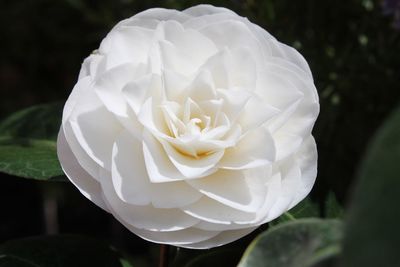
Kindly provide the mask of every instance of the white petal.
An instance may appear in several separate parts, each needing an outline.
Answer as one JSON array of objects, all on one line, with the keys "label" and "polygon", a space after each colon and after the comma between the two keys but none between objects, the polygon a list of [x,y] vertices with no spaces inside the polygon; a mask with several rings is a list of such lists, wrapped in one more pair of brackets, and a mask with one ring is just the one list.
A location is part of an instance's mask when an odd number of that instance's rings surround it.
[{"label": "white petal", "polygon": [[[68,119],[64,124],[64,129],[70,128],[77,141],[82,148],[90,157],[94,161],[103,168],[110,169],[112,145],[116,136],[121,129],[121,125],[103,105],[91,88],[89,88],[80,94],[76,104]],[[70,144],[70,132],[66,131],[66,138]],[[78,153],[73,145],[71,148],[75,155]]]},{"label": "white petal", "polygon": [[184,180],[185,178],[176,168],[169,159],[164,150],[162,146],[156,138],[148,131],[144,129],[143,134],[143,151],[145,162],[149,177],[151,182],[156,183],[177,181],[180,180]]},{"label": "white petal", "polygon": [[280,42],[275,40],[276,41],[271,41],[269,42],[271,49],[272,56],[286,59],[301,69],[303,74],[312,80],[312,74],[310,69],[306,61],[302,55],[296,50],[295,49]]},{"label": "white petal", "polygon": [[138,229],[128,225],[126,223],[122,222],[128,229],[145,240],[150,241],[156,243],[167,244],[176,246],[181,247],[187,247],[185,246],[191,244],[194,242],[201,242],[212,238],[220,233],[219,231],[206,231],[199,229],[193,228],[193,227],[181,230],[175,231],[161,232],[151,231],[143,229]]},{"label": "white petal", "polygon": [[223,231],[219,234],[214,237],[202,242],[194,243],[182,246],[183,247],[193,249],[207,249],[224,245],[239,239],[244,236],[249,234],[259,227],[258,226],[256,227],[252,227],[244,229]]},{"label": "white petal", "polygon": [[132,205],[122,201],[117,195],[111,179],[111,174],[106,171],[101,171],[101,184],[104,194],[105,200],[111,209],[112,214],[116,217],[120,218],[120,221],[140,229],[145,229],[155,231],[175,231],[188,228],[192,226],[199,221],[193,217],[186,214],[179,209],[171,208],[173,209],[166,209],[156,208],[151,205],[143,206]]},{"label": "white petal", "polygon": [[252,94],[246,90],[236,90],[218,89],[218,96],[224,99],[223,109],[225,113],[229,117],[231,122],[235,121],[237,117],[242,111],[244,107],[248,101],[252,96]]},{"label": "white petal", "polygon": [[184,97],[188,96],[185,92],[185,91],[190,82],[189,78],[185,76],[173,71],[168,69],[164,69],[163,74],[164,89],[165,91],[166,96],[169,101],[175,101],[181,103],[185,102],[184,101]]},{"label": "white petal", "polygon": [[216,88],[229,88],[229,73],[228,75],[229,69],[229,53],[227,49],[224,49],[219,52],[213,56],[208,59],[200,69],[201,70],[206,70],[210,72],[212,74],[214,83]]},{"label": "white petal", "polygon": [[[272,55],[271,42],[272,42],[277,39],[269,33],[264,29],[256,24],[253,23],[246,18],[244,18],[244,22],[249,28],[260,43],[262,49],[265,56],[267,57]],[[262,59],[265,60],[265,59],[266,58]]]},{"label": "white petal", "polygon": [[65,138],[64,132],[62,128],[61,128],[58,135],[57,144],[57,154],[61,165],[63,170],[66,175],[75,186],[79,189],[82,194],[93,202],[98,206],[107,211],[107,208],[102,197],[102,190],[99,182],[86,172],[79,164],[72,152]]},{"label": "white petal", "polygon": [[82,66],[79,75],[78,80],[80,80],[88,76],[89,76],[93,79],[95,79],[99,73],[100,73],[104,72],[106,68],[105,64],[106,60],[106,56],[95,53],[93,53],[88,57],[86,58],[82,64]]},{"label": "white petal", "polygon": [[246,44],[249,48],[254,49],[258,51],[260,46],[257,40],[246,25],[242,22],[238,20],[225,20],[207,24],[202,28],[198,30],[210,39],[213,40],[216,45],[220,49],[226,46],[230,48],[239,47],[243,47],[243,40],[246,40]]},{"label": "white petal", "polygon": [[91,85],[92,81],[90,77],[85,77],[81,79],[75,84],[75,85],[64,106],[63,110],[62,119],[62,123],[65,123],[68,119],[72,113],[78,101],[87,94],[86,90],[92,90]]},{"label": "white petal", "polygon": [[205,195],[227,206],[247,212],[256,212],[264,202],[266,191],[265,182],[263,181],[263,177],[257,177],[249,176],[247,177],[243,171],[238,171],[220,170],[213,174],[199,179],[186,180],[188,183]]},{"label": "white petal", "polygon": [[140,110],[138,116],[139,121],[145,128],[158,136],[162,137],[166,137],[166,133],[168,133],[169,129],[164,116],[161,105],[156,104],[152,97],[145,101]]},{"label": "white petal", "polygon": [[298,164],[293,160],[293,156],[280,162],[279,165],[279,169],[281,180],[281,188],[279,196],[277,200],[272,206],[268,212],[267,216],[263,222],[272,220],[278,217],[292,207],[292,203],[296,202],[296,197],[298,194],[299,190],[302,190],[301,177],[301,171]]},{"label": "white petal", "polygon": [[134,18],[145,19],[155,19],[160,21],[164,21],[173,20],[180,22],[183,22],[190,18],[190,16],[182,12],[175,10],[171,9],[157,8],[151,8],[139,13],[134,16]]},{"label": "white petal", "polygon": [[103,168],[111,169],[111,159],[112,145],[116,137],[121,130],[121,126],[109,112],[104,107],[89,111],[79,114],[76,118],[69,121],[73,132],[77,140],[81,146],[92,159]]},{"label": "white petal", "polygon": [[112,159],[112,169],[111,167],[112,180],[116,193],[121,200],[130,204],[139,205],[149,205],[152,199],[151,192],[151,187],[144,162],[142,151],[142,143],[131,136],[127,131],[123,131],[117,138],[113,146]]},{"label": "white petal", "polygon": [[212,14],[226,13],[236,15],[234,12],[226,8],[220,7],[216,7],[212,5],[206,4],[201,4],[186,9],[182,11],[184,13],[195,17],[199,17]]},{"label": "white petal", "polygon": [[[181,208],[184,212],[203,221],[211,223],[208,229],[202,228],[200,229],[209,230],[222,230],[226,229],[230,229],[230,225],[236,222],[247,222],[251,221],[256,218],[256,213],[247,212],[240,210],[235,209],[218,202],[214,200],[204,196],[203,198],[196,202],[188,206]],[[219,228],[215,227],[213,229],[214,224],[223,225],[221,229],[221,225]]]},{"label": "white petal", "polygon": [[113,29],[107,36],[108,41],[104,42],[100,45],[99,52],[106,55],[107,69],[113,68],[123,64],[130,63],[136,65],[140,63],[146,63],[147,61],[149,49],[153,36],[154,32],[148,29],[132,26],[128,27],[126,26],[122,26]]},{"label": "white petal", "polygon": [[297,66],[287,61],[281,59],[279,60],[275,58],[267,63],[267,71],[281,77],[283,79],[292,86],[287,86],[288,90],[291,90],[288,88],[295,87],[304,96],[293,101],[288,101],[287,108],[279,107],[283,110],[281,114],[269,122],[269,128],[273,133],[280,129],[288,133],[289,133],[303,137],[309,135],[319,112],[318,96],[313,82],[306,76],[301,74],[302,72]]},{"label": "white petal", "polygon": [[[311,134],[312,129],[319,112],[319,107],[318,103],[307,103],[307,101],[303,101],[299,103],[297,108],[293,113],[287,120],[275,133],[278,134],[281,132],[300,136],[304,138]],[[276,128],[277,123],[274,127]]]},{"label": "white petal", "polygon": [[72,130],[72,128],[69,122],[66,123],[62,125],[65,137],[70,148],[77,160],[81,167],[93,177],[94,179],[99,180],[99,171],[100,165],[95,162],[82,147],[79,143],[77,139]]},{"label": "white petal", "polygon": [[196,62],[191,61],[191,58],[187,56],[182,54],[175,45],[171,43],[164,40],[159,40],[159,45],[161,60],[163,64],[163,68],[167,68],[172,70],[183,75],[190,75],[194,73],[198,68],[194,63]]},{"label": "white petal", "polygon": [[189,86],[189,90],[188,94],[190,98],[197,102],[205,101],[206,100],[215,99],[216,95],[215,87],[212,75],[211,74],[208,70],[201,70]]},{"label": "white petal", "polygon": [[236,87],[243,88],[250,91],[254,90],[256,86],[257,74],[257,65],[256,60],[257,56],[261,56],[256,54],[257,50],[251,50],[256,48],[244,46],[237,47],[239,48],[230,49],[229,74],[229,81],[230,87]]},{"label": "white petal", "polygon": [[141,205],[147,205],[151,203],[155,208],[174,208],[188,205],[198,200],[202,195],[184,182],[159,183],[155,184],[150,182],[146,168],[142,150],[142,143],[133,138],[126,130],[119,135],[114,145],[113,154],[112,177],[114,187],[118,196],[124,201],[130,204]]},{"label": "white petal", "polygon": [[245,132],[256,128],[260,126],[275,117],[279,112],[279,110],[270,105],[261,99],[253,95],[246,104],[245,108],[241,112],[237,121],[240,126],[242,127],[242,131]]},{"label": "white petal", "polygon": [[257,167],[265,165],[270,164],[275,161],[276,153],[275,147],[274,140],[271,135],[268,131],[262,128],[258,128],[258,129],[248,132],[234,147],[226,149],[224,157],[221,160],[219,164],[220,167],[226,169],[245,169]]},{"label": "white petal", "polygon": [[219,161],[224,155],[224,150],[216,151],[209,155],[204,156],[199,158],[195,158],[188,156],[184,155],[179,152],[166,141],[160,140],[160,141],[164,148],[167,155],[170,160],[179,171],[187,178],[196,178],[203,177],[217,171],[217,165]]},{"label": "white petal", "polygon": [[[260,208],[255,220],[250,223],[257,225],[260,225],[276,218],[279,214],[271,214],[270,212],[272,207],[276,204],[280,197],[282,184],[281,179],[281,175],[279,171],[274,168],[274,172],[272,166],[264,166],[266,167],[261,167],[257,169],[258,175],[262,177],[266,180],[265,184],[267,188],[266,198],[264,199],[263,204]],[[248,170],[251,171],[253,170]]]},{"label": "white petal", "polygon": [[161,79],[158,75],[154,74],[149,74],[135,81],[130,82],[125,85],[122,90],[122,94],[125,96],[126,100],[134,112],[137,114],[139,113],[140,109],[147,97],[151,95],[153,90],[161,90]]},{"label": "white petal", "polygon": [[154,18],[140,18],[140,19],[135,16],[128,18],[117,23],[112,30],[117,29],[121,27],[129,27],[134,26],[146,29],[150,29],[153,30],[157,28],[157,26],[160,22],[158,19]]},{"label": "white petal", "polygon": [[193,65],[197,68],[206,61],[209,57],[218,52],[217,48],[212,41],[197,31],[190,29],[184,29],[182,25],[176,22],[172,21],[168,21],[164,23],[164,38],[175,46],[181,55],[189,58]]},{"label": "white petal", "polygon": [[299,192],[296,198],[292,203],[291,206],[295,205],[303,199],[311,190],[314,184],[317,174],[317,159],[318,159],[316,143],[313,137],[309,136],[303,143],[303,144],[299,150],[296,154],[295,158],[300,167],[301,172],[301,176],[302,186],[298,191]]},{"label": "white petal", "polygon": [[276,73],[276,70],[264,69],[259,69],[258,72],[257,88],[255,92],[258,95],[267,103],[279,109],[284,110],[293,103],[300,99],[304,97],[304,93],[302,93],[300,89],[296,88],[295,84],[289,81],[291,74],[287,73]]},{"label": "white petal", "polygon": [[111,69],[101,75],[98,80],[95,81],[94,86],[96,92],[98,96],[110,112],[112,112],[118,116],[123,117],[128,117],[128,107],[126,99],[122,93],[122,89],[129,83],[142,77],[145,73],[144,66],[140,65],[125,64]]},{"label": "white petal", "polygon": [[249,47],[242,46],[235,48],[228,48],[227,46],[223,46],[219,52],[209,58],[200,68],[207,70],[212,74],[216,89],[217,88],[223,88],[228,89],[236,87],[251,91],[255,89],[257,77],[257,65],[252,52]]},{"label": "white petal", "polygon": [[[241,69],[245,71],[243,74],[239,72],[234,73],[239,76],[238,82],[243,79],[241,78],[251,75],[251,70],[254,70],[255,66],[251,69],[247,69],[253,64],[256,65],[256,63],[258,58],[263,59],[264,57],[259,41],[255,38],[253,33],[249,29],[246,24],[238,20],[227,20],[204,25],[206,26],[198,30],[215,43],[220,51],[226,47],[230,50],[238,49],[236,60],[243,63],[246,68]],[[246,78],[246,82],[251,82],[250,78]],[[239,87],[247,87],[242,84]],[[257,75],[254,71],[253,76]],[[246,40],[245,44],[242,40]],[[255,80],[251,81],[255,83]]]},{"label": "white petal", "polygon": [[303,140],[303,138],[297,135],[292,134],[283,132],[284,131],[278,131],[280,132],[273,134],[276,147],[276,159],[279,160],[283,159],[291,155],[297,151],[302,144]]},{"label": "white petal", "polygon": [[229,12],[225,12],[205,14],[200,16],[193,17],[183,23],[183,27],[197,30],[205,27],[205,26],[219,22],[231,20],[237,20],[242,21],[242,17],[240,17],[236,14],[229,10]]}]

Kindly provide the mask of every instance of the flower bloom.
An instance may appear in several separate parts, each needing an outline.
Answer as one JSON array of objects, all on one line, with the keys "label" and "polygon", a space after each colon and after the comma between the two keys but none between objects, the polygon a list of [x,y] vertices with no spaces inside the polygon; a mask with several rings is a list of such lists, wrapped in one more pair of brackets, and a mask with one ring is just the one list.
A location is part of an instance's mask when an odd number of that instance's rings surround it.
[{"label": "flower bloom", "polygon": [[231,242],[249,233],[261,225],[274,219],[294,206],[308,194],[314,183],[317,171],[317,150],[311,131],[319,112],[318,97],[308,64],[296,50],[279,42],[265,30],[227,9],[203,4],[181,11],[156,8],[147,10],[117,24],[102,42],[99,48],[83,62],[78,81],[65,105],[58,140],[58,155],[64,171],[71,181],[86,197],[110,213],[135,234],[147,240],[189,248],[210,248]]}]

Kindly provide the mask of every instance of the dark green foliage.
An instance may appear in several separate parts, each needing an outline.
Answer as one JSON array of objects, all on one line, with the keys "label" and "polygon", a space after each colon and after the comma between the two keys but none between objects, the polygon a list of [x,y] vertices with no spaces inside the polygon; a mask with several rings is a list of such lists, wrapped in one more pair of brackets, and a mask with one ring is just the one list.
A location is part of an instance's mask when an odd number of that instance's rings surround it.
[{"label": "dark green foliage", "polygon": [[326,219],[327,218],[342,218],[343,216],[344,211],[343,208],[338,202],[333,192],[330,192],[327,197],[325,201],[324,211]]},{"label": "dark green foliage", "polygon": [[334,220],[323,220],[314,218],[312,219],[303,219],[285,223],[279,225],[270,229],[259,236],[252,242],[245,252],[241,261],[238,267],[256,267],[260,266],[277,267],[306,267],[317,266],[328,259],[337,256],[340,251],[340,243],[342,236],[342,226],[340,221]]},{"label": "dark green foliage", "polygon": [[357,185],[353,194],[350,208],[347,214],[347,225],[345,229],[344,255],[343,256],[344,266],[348,267],[359,266],[367,267],[380,266],[400,266],[400,257],[399,253],[400,233],[399,228],[400,210],[398,206],[400,197],[400,109],[397,109],[383,125],[376,135],[371,144],[359,172]]},{"label": "dark green foliage", "polygon": [[0,246],[0,267],[7,267],[86,267],[90,266],[103,267],[123,267],[119,255],[108,245],[98,240],[85,237],[70,235],[61,235],[57,236],[45,236],[25,238],[6,242]]},{"label": "dark green foliage", "polygon": [[307,197],[303,200],[293,208],[276,219],[270,222],[269,225],[272,226],[277,225],[284,222],[291,221],[302,218],[315,217],[320,217],[320,213],[318,204],[314,203],[309,197]]},{"label": "dark green foliage", "polygon": [[[63,175],[56,153],[56,145],[54,141],[27,139],[20,139],[4,138],[0,140],[0,171],[9,174],[21,177],[42,180],[48,180],[51,178]],[[50,179],[53,180],[63,180],[61,177],[56,179]]]},{"label": "dark green foliage", "polygon": [[56,138],[61,122],[62,103],[59,103],[34,106],[15,113],[6,118],[0,122],[0,171],[13,175],[28,178],[32,178],[40,180],[62,180],[62,177],[56,177],[63,175],[56,153]]},{"label": "dark green foliage", "polygon": [[0,136],[3,136],[17,138],[26,138],[40,140],[51,140],[55,142],[61,122],[62,109],[64,104],[60,102],[61,103],[55,103],[33,106],[17,112],[7,117],[0,122]]}]

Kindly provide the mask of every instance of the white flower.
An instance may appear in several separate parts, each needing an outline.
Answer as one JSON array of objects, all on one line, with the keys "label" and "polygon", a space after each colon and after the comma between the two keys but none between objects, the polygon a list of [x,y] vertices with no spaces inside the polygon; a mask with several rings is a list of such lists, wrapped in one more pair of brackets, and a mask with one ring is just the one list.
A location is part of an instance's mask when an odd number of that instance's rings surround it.
[{"label": "white flower", "polygon": [[101,43],[100,48],[84,61],[78,81],[65,105],[58,141],[58,155],[65,173],[84,195],[99,206],[111,213],[132,232],[147,240],[190,248],[208,248],[225,244],[246,235],[261,225],[272,220],[294,206],[308,194],[314,183],[317,171],[317,150],[311,131],[319,111],[318,98],[309,67],[301,55],[294,49],[279,42],[263,29],[227,9],[203,4],[181,11],[162,9],[150,9],[118,23]]}]

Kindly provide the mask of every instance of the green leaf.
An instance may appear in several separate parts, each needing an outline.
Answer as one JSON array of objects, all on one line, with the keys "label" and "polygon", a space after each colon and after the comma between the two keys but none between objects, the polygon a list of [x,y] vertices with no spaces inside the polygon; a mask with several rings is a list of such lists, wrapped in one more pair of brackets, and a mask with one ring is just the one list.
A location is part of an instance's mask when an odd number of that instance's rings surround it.
[{"label": "green leaf", "polygon": [[0,172],[4,172],[11,175],[27,178],[31,178],[39,180],[65,180],[56,153],[56,138],[61,122],[62,105],[57,103],[31,107],[15,113],[4,119],[0,124]]},{"label": "green leaf", "polygon": [[256,267],[260,266],[277,267],[296,267],[300,266],[305,267],[316,266],[323,263],[326,267],[328,261],[334,259],[340,252],[340,243],[342,236],[342,225],[340,221],[336,220],[325,220],[314,218],[308,218],[285,223],[279,225],[271,228],[257,237],[249,246],[246,250],[239,264],[240,267]]},{"label": "green leaf", "polygon": [[347,216],[347,223],[345,229],[344,251],[343,255],[344,266],[361,266],[365,267],[374,266],[400,266],[400,257],[399,253],[400,235],[399,227],[400,215],[400,210],[398,206],[400,202],[400,107],[389,117],[373,138],[367,151],[366,157],[361,164],[358,174],[358,181],[356,185]]},{"label": "green leaf", "polygon": [[290,210],[286,212],[276,219],[269,223],[270,226],[281,224],[281,223],[291,221],[302,218],[315,217],[319,217],[320,213],[319,212],[319,206],[315,203],[308,197],[307,197]]},{"label": "green leaf", "polygon": [[332,192],[331,191],[328,195],[326,200],[325,201],[325,217],[328,218],[342,218],[343,216],[344,211],[342,207],[337,200],[335,194]]},{"label": "green leaf", "polygon": [[48,180],[51,178],[56,181],[63,173],[56,155],[56,144],[54,141],[27,139],[0,138],[0,171],[13,175],[26,178],[33,178],[39,180]]},{"label": "green leaf", "polygon": [[[127,262],[120,258],[119,254],[108,245],[96,239],[72,235],[59,235],[57,236],[47,236],[33,237],[9,241],[0,246],[0,267],[88,267],[92,266],[101,267],[118,267],[129,266]],[[121,263],[124,262],[125,266]]]},{"label": "green leaf", "polygon": [[63,105],[62,103],[51,103],[49,104],[44,104],[30,107],[14,113],[7,117],[2,121],[0,123],[0,136],[19,138],[23,138],[45,140],[51,140],[55,141],[61,124],[61,120]]}]

